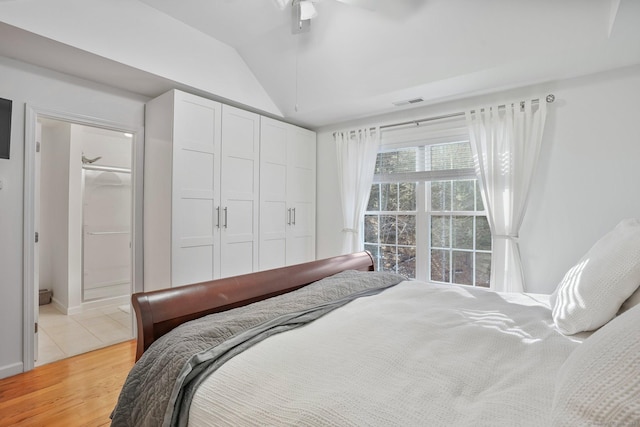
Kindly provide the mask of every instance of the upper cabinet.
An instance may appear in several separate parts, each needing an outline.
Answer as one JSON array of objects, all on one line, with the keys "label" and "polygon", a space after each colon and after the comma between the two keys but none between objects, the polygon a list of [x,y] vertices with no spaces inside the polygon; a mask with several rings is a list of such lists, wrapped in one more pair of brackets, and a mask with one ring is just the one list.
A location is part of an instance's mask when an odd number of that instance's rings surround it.
[{"label": "upper cabinet", "polygon": [[261,186],[260,199],[260,270],[300,263],[315,259],[316,141],[315,133],[289,124],[262,117],[261,124],[260,175]]},{"label": "upper cabinet", "polygon": [[316,136],[314,132],[173,89],[147,103],[145,115],[146,121],[144,203],[144,273],[145,291],[205,281],[303,262],[315,259],[315,222]]}]

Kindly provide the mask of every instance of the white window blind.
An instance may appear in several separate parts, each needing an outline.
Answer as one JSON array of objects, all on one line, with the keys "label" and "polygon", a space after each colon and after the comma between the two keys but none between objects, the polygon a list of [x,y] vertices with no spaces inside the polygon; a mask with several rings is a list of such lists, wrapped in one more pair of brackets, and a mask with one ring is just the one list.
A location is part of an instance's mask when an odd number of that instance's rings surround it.
[{"label": "white window blind", "polygon": [[474,178],[475,174],[471,149],[468,140],[468,132],[463,118],[451,118],[443,121],[426,122],[418,126],[394,128],[383,131],[381,148],[377,158],[374,182],[383,183],[444,180],[455,178]]}]

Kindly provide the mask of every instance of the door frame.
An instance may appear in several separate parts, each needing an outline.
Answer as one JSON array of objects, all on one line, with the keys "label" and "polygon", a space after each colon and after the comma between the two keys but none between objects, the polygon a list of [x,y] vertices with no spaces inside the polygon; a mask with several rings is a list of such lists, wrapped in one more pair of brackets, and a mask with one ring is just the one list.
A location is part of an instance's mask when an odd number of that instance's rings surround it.
[{"label": "door frame", "polygon": [[34,275],[36,267],[34,258],[35,248],[35,212],[36,204],[35,195],[36,128],[39,117],[132,134],[132,238],[131,259],[132,271],[131,292],[141,292],[143,288],[143,236],[142,232],[143,216],[143,178],[144,128],[74,113],[44,108],[26,104],[25,111],[24,181],[23,264],[23,372],[34,369],[35,344],[35,302],[38,297],[35,291]]}]

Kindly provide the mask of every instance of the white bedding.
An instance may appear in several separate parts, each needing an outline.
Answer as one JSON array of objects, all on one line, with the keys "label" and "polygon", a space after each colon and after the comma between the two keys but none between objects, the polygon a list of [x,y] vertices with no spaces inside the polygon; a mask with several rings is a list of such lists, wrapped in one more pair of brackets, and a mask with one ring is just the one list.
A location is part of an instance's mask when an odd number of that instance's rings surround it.
[{"label": "white bedding", "polygon": [[476,288],[438,285],[415,281],[406,281],[376,296],[361,298],[304,327],[271,337],[230,360],[201,385],[192,402],[189,425],[194,427],[217,425],[323,425],[534,426],[549,425],[556,372],[571,352],[588,334],[564,336],[555,329],[546,297],[516,294],[501,294]]}]

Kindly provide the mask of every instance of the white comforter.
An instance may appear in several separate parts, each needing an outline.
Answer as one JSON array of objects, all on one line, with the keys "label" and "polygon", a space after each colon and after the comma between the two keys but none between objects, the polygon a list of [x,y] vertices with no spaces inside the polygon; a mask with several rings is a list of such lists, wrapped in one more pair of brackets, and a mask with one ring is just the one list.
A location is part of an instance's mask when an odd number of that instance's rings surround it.
[{"label": "white comforter", "polygon": [[406,281],[378,295],[359,299],[302,328],[274,336],[258,344],[226,363],[200,386],[192,402],[189,425],[194,427],[216,425],[278,425],[481,426],[548,426],[554,388],[555,374],[568,355],[586,336],[566,337],[555,330],[546,299],[540,296],[503,294],[468,287],[435,285],[416,281]]}]

